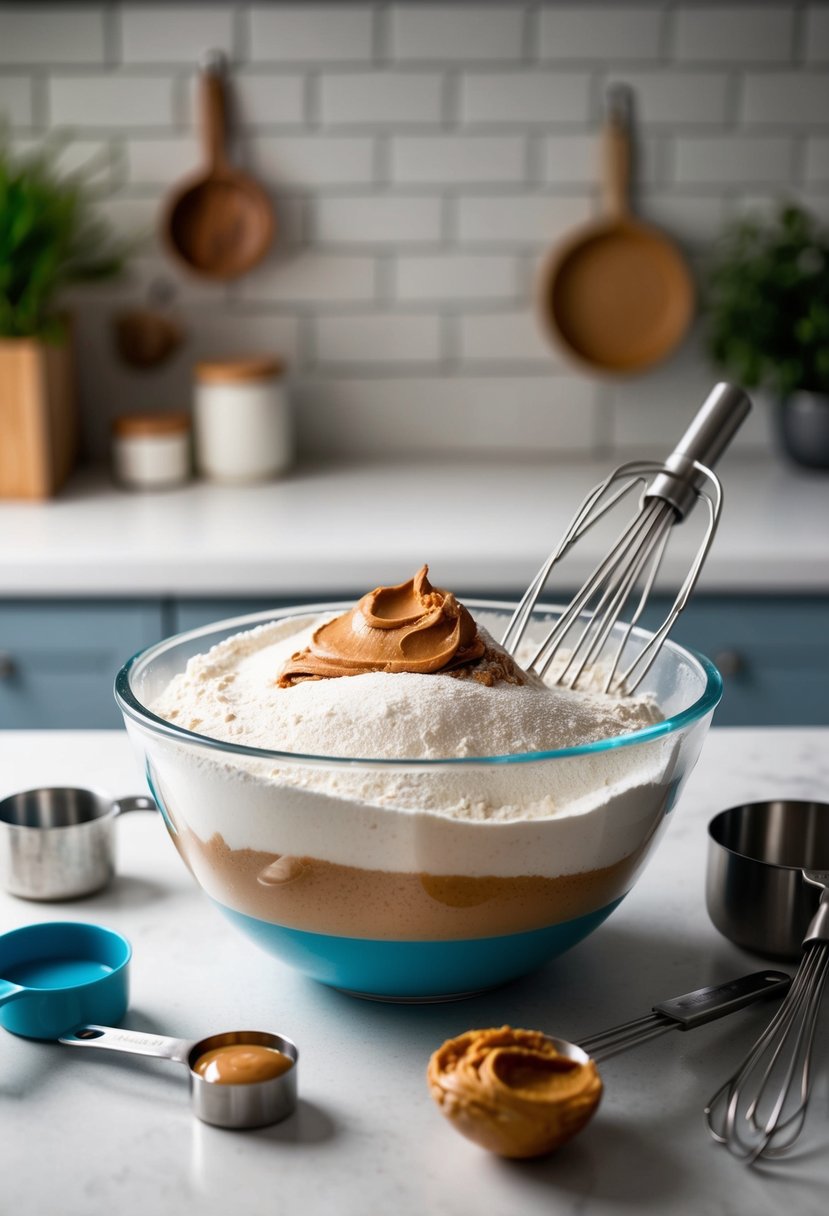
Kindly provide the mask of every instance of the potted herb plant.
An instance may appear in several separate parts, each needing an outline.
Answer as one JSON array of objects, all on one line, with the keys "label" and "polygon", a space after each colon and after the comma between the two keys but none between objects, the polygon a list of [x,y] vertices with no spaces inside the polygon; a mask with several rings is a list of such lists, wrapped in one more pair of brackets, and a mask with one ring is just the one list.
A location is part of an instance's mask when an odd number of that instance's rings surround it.
[{"label": "potted herb plant", "polygon": [[772,219],[740,218],[725,231],[709,270],[704,302],[709,352],[715,361],[745,387],[765,387],[776,397],[780,432],[784,447],[796,462],[818,468],[829,468],[829,232],[801,207],[786,205]]},{"label": "potted herb plant", "polygon": [[62,290],[75,283],[109,277],[120,271],[124,257],[107,224],[94,214],[88,173],[60,174],[55,164],[62,142],[55,141],[37,154],[15,158],[6,140],[0,137],[0,497],[43,498],[55,493],[71,470],[74,460],[77,432],[68,317],[60,312]]}]

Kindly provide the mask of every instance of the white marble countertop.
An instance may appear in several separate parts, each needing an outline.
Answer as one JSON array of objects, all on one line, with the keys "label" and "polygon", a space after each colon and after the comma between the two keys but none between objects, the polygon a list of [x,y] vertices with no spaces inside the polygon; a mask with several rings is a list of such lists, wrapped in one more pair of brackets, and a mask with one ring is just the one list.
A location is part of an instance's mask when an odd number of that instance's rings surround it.
[{"label": "white marble countertop", "polygon": [[[741,1057],[770,1014],[757,1006],[718,1024],[661,1039],[602,1065],[607,1094],[594,1121],[581,1137],[552,1157],[530,1163],[501,1162],[456,1135],[433,1107],[423,1079],[428,1055],[443,1039],[470,1026],[510,1022],[576,1038],[646,1012],[655,1001],[757,969],[765,964],[733,947],[712,928],[704,907],[705,825],[714,811],[746,799],[780,796],[825,797],[829,784],[829,730],[713,730],[666,838],[636,888],[607,924],[573,951],[529,978],[467,1002],[415,1007],[361,1002],[301,978],[242,940],[195,889],[156,817],[131,814],[120,825],[120,877],[104,895],[65,905],[34,905],[0,894],[0,924],[5,929],[48,918],[93,920],[123,931],[134,944],[132,995],[126,1025],[190,1038],[241,1026],[279,1030],[300,1046],[300,1106],[295,1116],[273,1128],[239,1134],[206,1127],[191,1117],[185,1079],[173,1065],[103,1054],[87,1056],[0,1033],[1,1211],[23,1216],[182,1216],[298,1212],[305,1216],[359,1216],[393,1212],[398,1216],[632,1215],[823,1216],[829,1191],[829,1070],[824,1056],[818,1063],[811,1114],[796,1158],[750,1171],[710,1141],[700,1113],[704,1102]],[[0,795],[42,783],[87,783],[121,794],[140,791],[143,783],[123,732],[0,733]]]},{"label": "white marble countertop", "polygon": [[[312,598],[337,592],[352,595],[384,581],[401,581],[427,560],[438,583],[460,592],[521,592],[565,528],[585,493],[608,473],[614,462],[457,462],[385,463],[300,469],[281,482],[237,487],[202,483],[163,493],[129,493],[116,490],[104,472],[80,472],[61,496],[47,503],[0,502],[0,596],[259,596]],[[722,463],[726,501],[720,530],[699,587],[714,592],[826,592],[829,588],[829,476],[797,471],[781,463],[730,454]],[[558,586],[567,591],[579,586],[608,541],[592,535],[572,553]],[[663,584],[673,586],[686,568],[696,531],[692,522],[677,530],[665,559]]]}]

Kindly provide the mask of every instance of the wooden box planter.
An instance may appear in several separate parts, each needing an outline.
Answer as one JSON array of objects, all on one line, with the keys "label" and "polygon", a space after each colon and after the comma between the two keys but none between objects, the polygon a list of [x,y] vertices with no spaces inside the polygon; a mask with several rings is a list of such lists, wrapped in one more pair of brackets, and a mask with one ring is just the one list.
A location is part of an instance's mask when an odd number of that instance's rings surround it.
[{"label": "wooden box planter", "polygon": [[0,338],[0,498],[44,499],[53,496],[66,480],[73,466],[76,454],[78,429],[70,338],[53,342],[29,338]]}]

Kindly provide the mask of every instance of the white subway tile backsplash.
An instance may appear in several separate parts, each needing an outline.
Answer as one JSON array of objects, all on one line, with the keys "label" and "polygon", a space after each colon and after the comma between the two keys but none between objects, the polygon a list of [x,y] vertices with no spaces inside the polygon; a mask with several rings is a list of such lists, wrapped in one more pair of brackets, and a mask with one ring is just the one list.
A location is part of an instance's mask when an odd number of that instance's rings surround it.
[{"label": "white subway tile backsplash", "polygon": [[462,120],[468,123],[507,124],[540,123],[550,127],[558,123],[587,122],[590,110],[590,77],[588,73],[546,70],[465,73],[462,78],[460,107]]},{"label": "white subway tile backsplash", "polygon": [[321,118],[324,124],[333,126],[352,125],[391,126],[396,127],[407,124],[437,124],[441,121],[443,88],[441,75],[436,73],[395,73],[387,71],[342,74],[328,73],[321,78]]},{"label": "white subway tile backsplash", "polygon": [[18,75],[0,76],[0,120],[4,121],[11,126],[29,126],[33,123],[32,88],[32,81],[30,77]]},{"label": "white subway tile backsplash", "polygon": [[207,51],[216,49],[232,57],[234,49],[233,32],[233,12],[225,6],[141,5],[126,4],[122,7],[120,16],[121,52],[125,63],[177,62],[191,64]]},{"label": "white subway tile backsplash", "polygon": [[741,117],[744,122],[779,126],[800,124],[826,126],[829,122],[829,73],[822,71],[799,71],[786,72],[746,73]]},{"label": "white subway tile backsplash", "polygon": [[368,455],[381,454],[468,453],[474,443],[475,450],[494,454],[517,453],[568,453],[589,451],[595,442],[597,409],[593,384],[577,376],[535,376],[408,377],[359,379],[308,379],[298,388],[300,433],[305,445],[325,454]]},{"label": "white subway tile backsplash", "polygon": [[375,258],[302,251],[290,257],[275,256],[243,279],[238,288],[239,298],[249,302],[262,302],[293,306],[334,305],[369,302],[375,298]]},{"label": "white subway tile backsplash", "polygon": [[726,205],[724,196],[708,195],[698,196],[658,191],[644,191],[637,202],[637,213],[645,220],[665,229],[668,234],[678,241],[691,247],[706,247],[720,234],[726,215]]},{"label": "white subway tile backsplash", "polygon": [[791,5],[768,3],[763,5],[752,4],[681,6],[676,14],[676,36],[675,51],[678,58],[698,62],[716,62],[727,61],[744,63],[791,61],[794,32],[794,12]]},{"label": "white subway tile backsplash", "polygon": [[807,9],[805,16],[805,54],[808,62],[824,62],[829,61],[829,9],[823,4],[810,4]]},{"label": "white subway tile backsplash", "polygon": [[395,295],[402,302],[482,302],[515,299],[519,289],[519,271],[517,259],[509,256],[448,254],[432,256],[400,257],[396,262]]},{"label": "white subway tile backsplash", "polygon": [[367,314],[316,318],[314,325],[317,361],[324,365],[373,365],[439,363],[441,353],[440,321],[438,317],[428,315],[378,314]]},{"label": "white subway tile backsplash", "polygon": [[373,49],[373,9],[367,5],[320,5],[307,4],[289,4],[255,5],[250,11],[250,56],[253,61],[286,62],[365,62],[371,60]]},{"label": "white subway tile backsplash", "polygon": [[104,60],[104,18],[102,5],[40,5],[36,3],[24,3],[22,1],[15,6],[4,5],[0,12],[0,64],[101,64]]},{"label": "white subway tile backsplash", "polygon": [[[688,420],[704,401],[713,383],[723,378],[723,371],[714,365],[705,351],[701,334],[696,329],[668,363],[660,365],[644,375],[608,384],[608,396],[613,427],[612,446],[627,459],[640,456],[662,458],[674,447]],[[755,407],[733,441],[732,454],[742,451],[768,450],[770,442],[767,417],[759,402],[754,400]]]},{"label": "white subway tile backsplash", "polygon": [[195,169],[202,159],[202,153],[195,135],[176,137],[128,139],[125,144],[127,181],[133,185],[166,187],[181,179],[188,169]]},{"label": "white subway tile backsplash", "polygon": [[[231,128],[266,126],[270,127],[295,126],[305,121],[305,80],[301,74],[255,72],[243,70],[231,72],[225,85]],[[200,118],[198,74],[192,76],[187,94],[185,120],[193,124]]]},{"label": "white subway tile backsplash", "polygon": [[798,205],[809,211],[822,225],[829,225],[829,193],[825,188],[813,189],[794,187],[782,192],[771,187],[764,192],[758,190],[749,194],[743,194],[731,204],[731,215],[748,215],[760,219],[770,219],[778,217],[782,207],[790,203]]},{"label": "white subway tile backsplash", "polygon": [[479,184],[520,183],[525,179],[527,152],[524,136],[503,136],[447,135],[443,136],[402,136],[393,139],[391,145],[391,175],[393,181],[404,185],[423,184],[437,185],[462,183]]},{"label": "white subway tile backsplash", "polygon": [[637,125],[723,125],[727,117],[728,76],[723,72],[661,70],[649,71],[627,71],[607,77],[608,83],[622,80],[632,88],[634,95],[634,120]]},{"label": "white subway tile backsplash", "polygon": [[88,76],[53,76],[50,81],[49,94],[49,114],[52,125],[66,126],[120,128],[170,125],[172,121],[172,79],[165,76],[140,76],[111,74]]},{"label": "white subway tile backsplash", "polygon": [[540,28],[540,54],[542,59],[581,59],[586,60],[607,59],[614,63],[624,60],[651,60],[659,57],[661,33],[665,17],[659,5],[646,6],[623,4],[596,6],[589,4],[563,6],[552,4],[541,9]]},{"label": "white subway tile backsplash", "polygon": [[440,241],[442,226],[442,207],[440,198],[421,196],[394,196],[375,195],[367,197],[321,197],[316,200],[314,234],[321,243],[371,245],[380,246],[431,243]]},{"label": "white subway tile backsplash", "polygon": [[[612,81],[627,80],[637,96],[634,211],[674,236],[696,260],[735,213],[775,211],[783,194],[829,217],[829,4],[797,0],[536,0],[402,1],[128,0],[115,6],[102,0],[32,3],[0,3],[0,114],[11,122],[13,147],[28,150],[54,126],[78,135],[60,154],[61,172],[100,159],[100,181],[118,189],[99,205],[124,236],[147,236],[123,281],[73,295],[86,345],[100,360],[102,375],[82,375],[83,410],[91,419],[106,419],[112,399],[127,408],[145,404],[146,385],[116,363],[107,322],[113,306],[145,298],[152,280],[170,278],[193,345],[159,377],[155,388],[173,401],[188,390],[191,349],[279,349],[291,359],[311,447],[358,454],[391,450],[590,451],[609,444],[625,451],[668,446],[712,373],[693,341],[653,377],[610,386],[567,372],[539,332],[530,305],[533,269],[547,250],[600,211],[602,90]],[[156,229],[164,193],[204,161],[196,92],[197,58],[210,46],[229,57],[231,157],[261,180],[274,197],[278,229],[274,250],[262,266],[232,285],[201,282],[169,262]],[[764,443],[765,430],[755,427],[749,443]]]},{"label": "white subway tile backsplash", "polygon": [[829,183],[829,137],[813,137],[807,139],[806,152],[805,180],[809,183]]},{"label": "white subway tile backsplash", "polygon": [[765,183],[776,184],[782,192],[791,180],[793,169],[793,143],[789,136],[761,136],[742,134],[699,136],[679,136],[676,141],[676,179],[679,183],[722,187],[749,185]]},{"label": "white subway tile backsplash", "polygon": [[509,363],[534,364],[549,368],[560,366],[562,362],[560,355],[541,332],[536,316],[530,308],[504,312],[483,313],[461,317],[459,324],[459,356],[462,362],[476,363]]},{"label": "white subway tile backsplash", "polygon": [[327,136],[315,133],[304,136],[253,136],[245,141],[248,162],[252,172],[263,180],[285,190],[302,189],[316,186],[366,184],[374,179],[374,141],[367,137]]},{"label": "white subway tile backsplash", "polygon": [[108,141],[73,140],[61,146],[49,148],[45,146],[43,138],[15,138],[13,142],[14,151],[22,156],[37,155],[44,151],[49,157],[49,162],[59,175],[81,172],[89,183],[105,187],[111,180],[113,165],[112,150]]},{"label": "white subway tile backsplash", "polygon": [[559,238],[569,229],[590,219],[594,211],[593,200],[583,196],[566,197],[535,194],[489,197],[463,197],[458,200],[457,224],[459,241],[463,244],[504,245],[536,249],[548,245]]},{"label": "white subway tile backsplash", "polygon": [[521,56],[524,20],[524,13],[520,5],[435,5],[422,4],[392,5],[389,13],[391,54],[395,60],[472,61],[518,60]]},{"label": "white subway tile backsplash", "polygon": [[[596,132],[584,135],[556,135],[545,138],[542,142],[542,177],[545,182],[565,186],[595,186],[601,181],[602,167],[601,141]],[[656,182],[661,178],[660,142],[656,137],[638,138],[635,143],[633,179],[637,185]]]},{"label": "white subway tile backsplash", "polygon": [[111,225],[118,235],[132,242],[138,242],[138,252],[146,252],[152,247],[160,212],[160,201],[156,198],[136,198],[114,195],[103,199],[96,204],[96,209]]}]

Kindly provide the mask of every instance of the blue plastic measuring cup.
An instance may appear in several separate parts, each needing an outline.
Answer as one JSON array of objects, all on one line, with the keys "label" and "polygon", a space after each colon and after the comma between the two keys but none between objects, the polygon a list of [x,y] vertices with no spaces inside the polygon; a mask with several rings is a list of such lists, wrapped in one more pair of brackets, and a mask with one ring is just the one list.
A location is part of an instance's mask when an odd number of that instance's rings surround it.
[{"label": "blue plastic measuring cup", "polygon": [[75,1027],[90,1023],[116,1024],[125,1014],[128,1003],[128,982],[131,945],[122,935],[97,925],[78,922],[46,922],[28,926],[0,935],[0,1025],[15,1034],[34,1039],[57,1039]]}]

